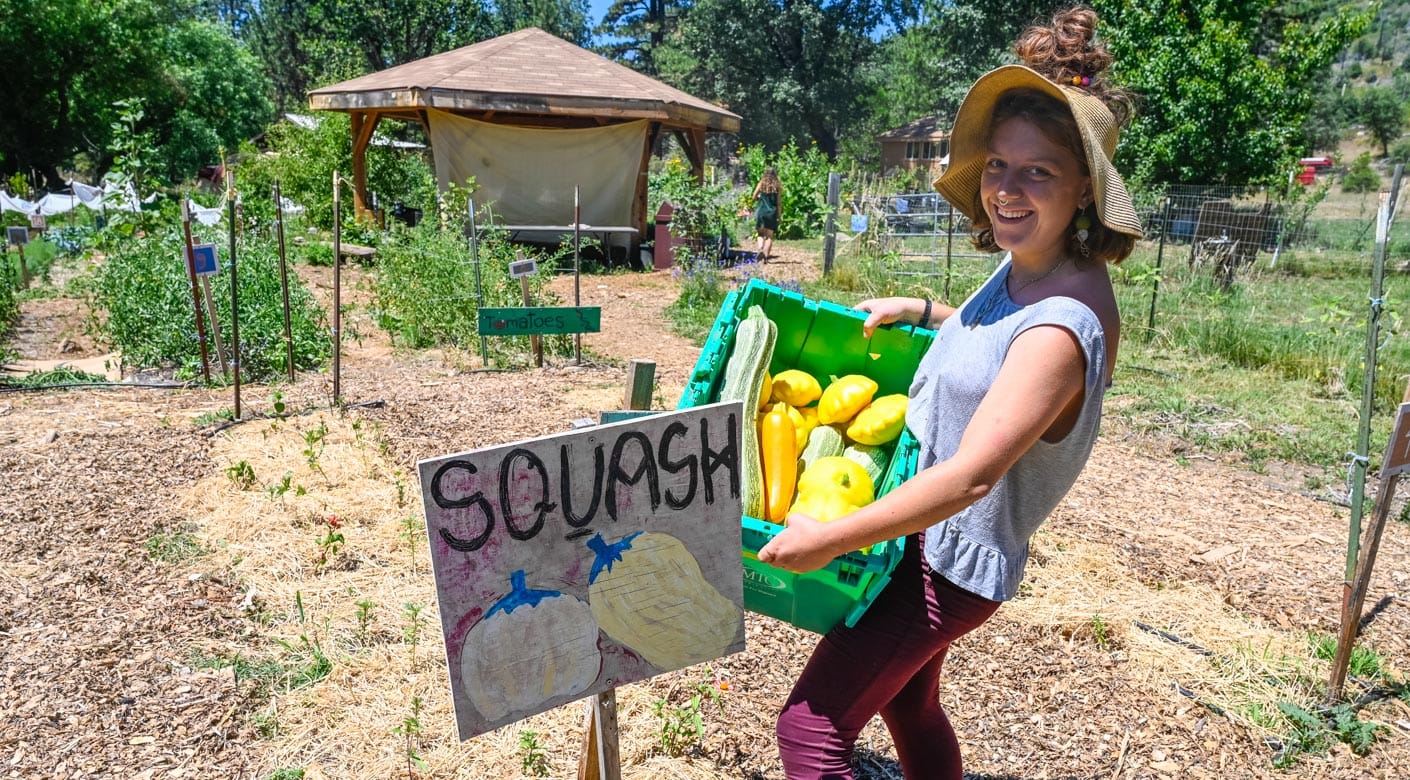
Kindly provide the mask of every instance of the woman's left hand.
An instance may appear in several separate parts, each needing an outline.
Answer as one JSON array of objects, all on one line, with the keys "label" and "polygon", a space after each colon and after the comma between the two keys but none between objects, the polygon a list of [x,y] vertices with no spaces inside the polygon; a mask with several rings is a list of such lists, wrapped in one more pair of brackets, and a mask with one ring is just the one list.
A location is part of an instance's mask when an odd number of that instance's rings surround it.
[{"label": "woman's left hand", "polygon": [[759,550],[758,557],[761,562],[789,571],[801,573],[823,568],[837,556],[830,550],[824,524],[807,515],[794,513],[787,516],[785,529]]}]

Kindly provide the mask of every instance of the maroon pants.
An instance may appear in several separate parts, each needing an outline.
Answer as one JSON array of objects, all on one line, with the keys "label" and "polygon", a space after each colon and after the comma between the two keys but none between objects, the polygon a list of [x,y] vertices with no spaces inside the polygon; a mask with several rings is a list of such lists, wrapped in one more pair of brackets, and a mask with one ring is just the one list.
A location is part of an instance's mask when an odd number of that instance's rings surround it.
[{"label": "maroon pants", "polygon": [[931,570],[921,554],[921,538],[912,535],[890,583],[854,628],[839,626],[821,639],[784,707],[776,725],[780,754],[788,780],[852,780],[851,760],[857,736],[874,714],[881,714],[893,738],[906,779],[962,779],[959,742],[939,702],[938,683],[949,643],[985,622],[1001,605],[959,588]]}]

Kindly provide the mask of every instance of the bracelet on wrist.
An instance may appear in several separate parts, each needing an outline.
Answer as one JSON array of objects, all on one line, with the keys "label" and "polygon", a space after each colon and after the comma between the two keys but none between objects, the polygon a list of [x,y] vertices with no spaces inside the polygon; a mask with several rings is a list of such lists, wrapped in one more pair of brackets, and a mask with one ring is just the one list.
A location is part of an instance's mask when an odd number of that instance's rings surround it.
[{"label": "bracelet on wrist", "polygon": [[922,328],[929,328],[929,322],[932,311],[932,301],[929,299],[924,299],[924,307],[918,322],[918,326]]}]

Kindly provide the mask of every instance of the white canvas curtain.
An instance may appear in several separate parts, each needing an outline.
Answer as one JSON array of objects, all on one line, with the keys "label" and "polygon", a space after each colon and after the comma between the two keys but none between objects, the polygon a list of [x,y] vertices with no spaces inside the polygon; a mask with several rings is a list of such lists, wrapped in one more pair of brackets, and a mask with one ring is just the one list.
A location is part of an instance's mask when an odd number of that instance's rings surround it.
[{"label": "white canvas curtain", "polygon": [[582,224],[604,226],[631,226],[632,208],[648,126],[645,120],[587,129],[544,129],[486,123],[434,110],[429,112],[433,156],[440,187],[474,177],[477,187],[474,202],[491,206],[498,224],[529,225],[572,225],[574,186],[579,187]]}]

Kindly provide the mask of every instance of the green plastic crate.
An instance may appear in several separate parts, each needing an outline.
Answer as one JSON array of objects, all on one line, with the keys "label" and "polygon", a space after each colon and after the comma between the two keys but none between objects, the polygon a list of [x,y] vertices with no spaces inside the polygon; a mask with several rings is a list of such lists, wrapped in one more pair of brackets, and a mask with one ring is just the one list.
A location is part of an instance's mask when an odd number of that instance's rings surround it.
[{"label": "green plastic crate", "polygon": [[[933,331],[908,326],[880,328],[868,340],[860,329],[866,314],[831,302],[815,301],[756,279],[727,295],[677,407],[686,409],[718,400],[724,365],[731,353],[738,324],[752,306],[759,305],[778,328],[778,337],[768,370],[775,375],[788,368],[798,368],[816,376],[825,388],[831,377],[862,373],[879,383],[878,395],[907,392],[921,359],[934,337]],[[799,575],[757,561],[757,551],[782,530],[782,526],[746,515],[742,519],[745,608],[821,634],[842,622],[852,627],[887,584],[904,551],[904,537],[874,545],[869,553],[853,552],[840,556],[823,569]],[[909,431],[902,431],[877,494],[881,496],[914,475],[919,447]]]}]

